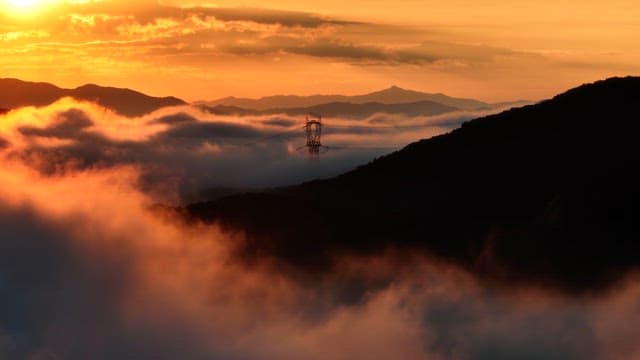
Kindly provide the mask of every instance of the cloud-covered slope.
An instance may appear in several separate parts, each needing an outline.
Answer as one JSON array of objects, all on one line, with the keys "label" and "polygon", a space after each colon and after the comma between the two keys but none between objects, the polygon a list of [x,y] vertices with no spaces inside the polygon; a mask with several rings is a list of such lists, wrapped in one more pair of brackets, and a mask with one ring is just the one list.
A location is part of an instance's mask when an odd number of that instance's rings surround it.
[{"label": "cloud-covered slope", "polygon": [[332,255],[337,251],[360,254],[381,251],[390,247],[410,248],[437,254],[461,264],[477,273],[508,281],[534,282],[573,291],[582,291],[606,286],[640,264],[637,223],[640,194],[634,165],[638,152],[634,100],[640,89],[640,78],[615,78],[574,89],[542,103],[471,121],[453,132],[409,145],[404,149],[337,178],[309,183],[272,192],[234,196],[211,203],[195,204],[188,209],[193,217],[221,223],[232,229],[245,229],[252,239],[239,253],[246,257],[268,254],[277,260],[314,272],[332,267]]}]

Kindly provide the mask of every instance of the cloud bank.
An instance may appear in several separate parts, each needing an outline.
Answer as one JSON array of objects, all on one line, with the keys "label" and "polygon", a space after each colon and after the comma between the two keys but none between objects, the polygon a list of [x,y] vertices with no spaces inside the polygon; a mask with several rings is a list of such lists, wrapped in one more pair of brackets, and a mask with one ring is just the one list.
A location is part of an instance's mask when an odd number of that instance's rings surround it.
[{"label": "cloud bank", "polygon": [[5,358],[107,359],[120,358],[153,359],[297,359],[401,358],[406,359],[482,359],[505,358],[564,359],[633,358],[640,349],[636,342],[640,289],[635,281],[606,296],[589,299],[573,299],[528,289],[502,289],[484,285],[454,267],[426,258],[393,253],[368,259],[346,258],[331,273],[311,283],[274,271],[267,262],[248,267],[234,262],[228,255],[229,246],[242,238],[232,238],[211,226],[186,227],[170,215],[152,211],[145,205],[151,200],[134,188],[136,171],[130,168],[77,172],[73,176],[47,177],[22,166],[3,164],[1,172],[0,221],[2,232],[0,259],[0,354]]},{"label": "cloud bank", "polygon": [[[164,109],[140,118],[128,118],[92,104],[65,99],[45,108],[23,108],[5,115],[0,133],[2,153],[6,157],[26,164],[44,174],[54,175],[76,170],[101,169],[124,165],[136,166],[140,169],[142,185],[149,191],[166,192],[166,185],[177,187],[170,194],[187,194],[218,187],[245,188],[282,186],[321,177],[334,176],[413,141],[449,130],[479,113],[454,113],[443,116],[411,118],[385,114],[377,114],[366,120],[326,119],[324,144],[330,148],[317,162],[310,161],[304,150],[299,148],[306,142],[302,127],[304,119],[282,115],[250,117],[215,116],[188,106]],[[168,202],[180,199],[163,199]]]}]

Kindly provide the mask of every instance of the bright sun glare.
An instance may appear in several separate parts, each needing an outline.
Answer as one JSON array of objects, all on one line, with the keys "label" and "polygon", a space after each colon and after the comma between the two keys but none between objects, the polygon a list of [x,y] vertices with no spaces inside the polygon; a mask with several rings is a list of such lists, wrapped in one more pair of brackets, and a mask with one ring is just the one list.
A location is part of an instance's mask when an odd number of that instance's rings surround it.
[{"label": "bright sun glare", "polygon": [[40,1],[36,0],[8,0],[7,2],[11,5],[17,7],[28,7],[38,5],[36,4]]},{"label": "bright sun glare", "polygon": [[33,14],[42,10],[53,2],[52,0],[3,0],[5,10],[6,10],[16,15],[28,15]]},{"label": "bright sun glare", "polygon": [[38,6],[41,2],[40,0],[5,0],[5,3],[10,7],[12,7],[16,9],[21,9],[25,10],[28,8],[34,8]]}]

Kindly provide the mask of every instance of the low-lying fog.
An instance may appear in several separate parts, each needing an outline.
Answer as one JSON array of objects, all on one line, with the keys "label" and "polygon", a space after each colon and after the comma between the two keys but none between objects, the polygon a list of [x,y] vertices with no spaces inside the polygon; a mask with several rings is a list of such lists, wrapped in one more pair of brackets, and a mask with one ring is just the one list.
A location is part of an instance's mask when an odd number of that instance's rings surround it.
[{"label": "low-lying fog", "polygon": [[[127,118],[91,104],[66,99],[44,108],[27,108],[16,110],[3,117],[0,132],[0,146],[5,157],[25,164],[45,174],[59,175],[71,170],[102,169],[125,164],[135,166],[141,173],[141,178],[148,191],[160,188],[163,195],[192,195],[202,190],[220,187],[229,188],[257,188],[289,185],[317,178],[331,177],[352,169],[377,157],[401,148],[411,142],[451,130],[464,121],[482,114],[463,112],[434,117],[409,118],[397,115],[379,114],[364,120],[356,120],[329,118],[324,120],[323,148],[320,161],[310,161],[304,145],[306,141],[303,130],[304,118],[286,116],[236,117],[212,115],[190,106],[163,109],[140,118]],[[167,193],[165,186],[174,187]],[[168,202],[180,199],[163,199]]]},{"label": "low-lying fog", "polygon": [[374,257],[344,257],[330,273],[305,281],[265,260],[250,266],[229,255],[232,244],[243,241],[242,234],[227,234],[214,225],[187,225],[173,214],[148,209],[150,204],[180,200],[180,193],[218,186],[253,187],[281,185],[340,173],[388,151],[355,148],[399,148],[409,142],[448,130],[473,114],[459,114],[449,117],[408,119],[381,115],[360,122],[327,118],[325,144],[337,147],[314,161],[295,149],[303,144],[302,119],[285,117],[225,118],[204,114],[193,108],[167,109],[142,118],[126,119],[93,105],[64,100],[44,109],[19,109],[0,118],[0,359],[506,359],[632,359],[640,356],[640,287],[635,277],[607,293],[574,297],[536,289],[483,283],[456,267],[423,255],[392,252]]}]

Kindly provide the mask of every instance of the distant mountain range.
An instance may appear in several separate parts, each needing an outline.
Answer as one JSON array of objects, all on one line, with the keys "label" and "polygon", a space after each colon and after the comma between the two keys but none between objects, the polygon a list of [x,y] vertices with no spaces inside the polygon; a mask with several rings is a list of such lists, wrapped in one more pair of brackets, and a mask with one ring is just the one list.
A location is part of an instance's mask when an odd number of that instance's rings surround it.
[{"label": "distant mountain range", "polygon": [[640,179],[636,167],[640,151],[638,137],[640,130],[635,103],[640,92],[640,77],[612,79],[582,86],[543,102],[471,121],[450,133],[414,143],[398,151],[336,178],[267,191],[232,195],[214,201],[194,204],[183,209],[190,219],[217,223],[227,230],[246,233],[246,240],[237,245],[236,256],[251,263],[255,257],[268,258],[311,276],[331,272],[336,254],[364,255],[381,253],[391,249],[431,254],[461,265],[479,276],[493,280],[543,285],[571,292],[584,292],[607,288],[629,272],[640,267]]},{"label": "distant mountain range", "polygon": [[187,104],[183,100],[173,97],[153,97],[133,90],[101,86],[89,84],[73,89],[64,89],[48,83],[36,82],[28,82],[15,79],[0,79],[0,108],[11,109],[26,106],[43,106],[48,105],[64,97],[71,97],[79,100],[95,102],[125,116],[141,116],[163,107]]},{"label": "distant mountain range", "polygon": [[255,115],[261,115],[284,114],[295,116],[309,114],[317,114],[327,117],[344,117],[352,119],[363,119],[377,113],[397,114],[409,116],[433,116],[460,110],[461,109],[426,100],[413,103],[387,104],[377,102],[361,103],[354,103],[336,102],[305,107],[295,108],[275,108],[263,110],[256,110],[224,105],[206,106],[201,107],[207,111],[219,115],[236,115],[240,116]]},{"label": "distant mountain range", "polygon": [[509,103],[497,104],[491,104],[472,99],[456,98],[441,94],[433,94],[404,89],[393,86],[387,89],[362,95],[351,96],[341,95],[316,95],[308,96],[280,95],[264,97],[256,99],[229,97],[211,101],[201,101],[196,104],[212,107],[219,105],[229,106],[246,109],[261,110],[307,108],[325,104],[336,103],[363,104],[371,103],[388,104],[411,104],[423,102],[429,102],[463,110],[477,110],[494,108],[498,106],[505,106]]},{"label": "distant mountain range", "polygon": [[[298,96],[273,96],[256,99],[246,99],[230,97],[208,102],[195,103],[204,110],[217,115],[233,115],[238,116],[284,114],[295,116],[309,114],[318,114],[328,117],[345,117],[355,119],[362,119],[378,113],[398,114],[408,116],[432,116],[462,110],[485,110],[522,105],[528,102],[520,101],[510,103],[490,104],[475,100],[450,97],[442,94],[431,94],[402,89],[395,86],[384,90],[357,96],[332,95]],[[154,97],[129,89],[106,87],[91,84],[72,89],[64,89],[48,83],[23,81],[15,79],[0,79],[0,109],[11,109],[27,106],[43,106],[48,105],[64,97],[71,97],[79,100],[95,102],[120,114],[128,116],[140,116],[164,107],[171,106],[186,105],[186,101],[173,97]]]}]

